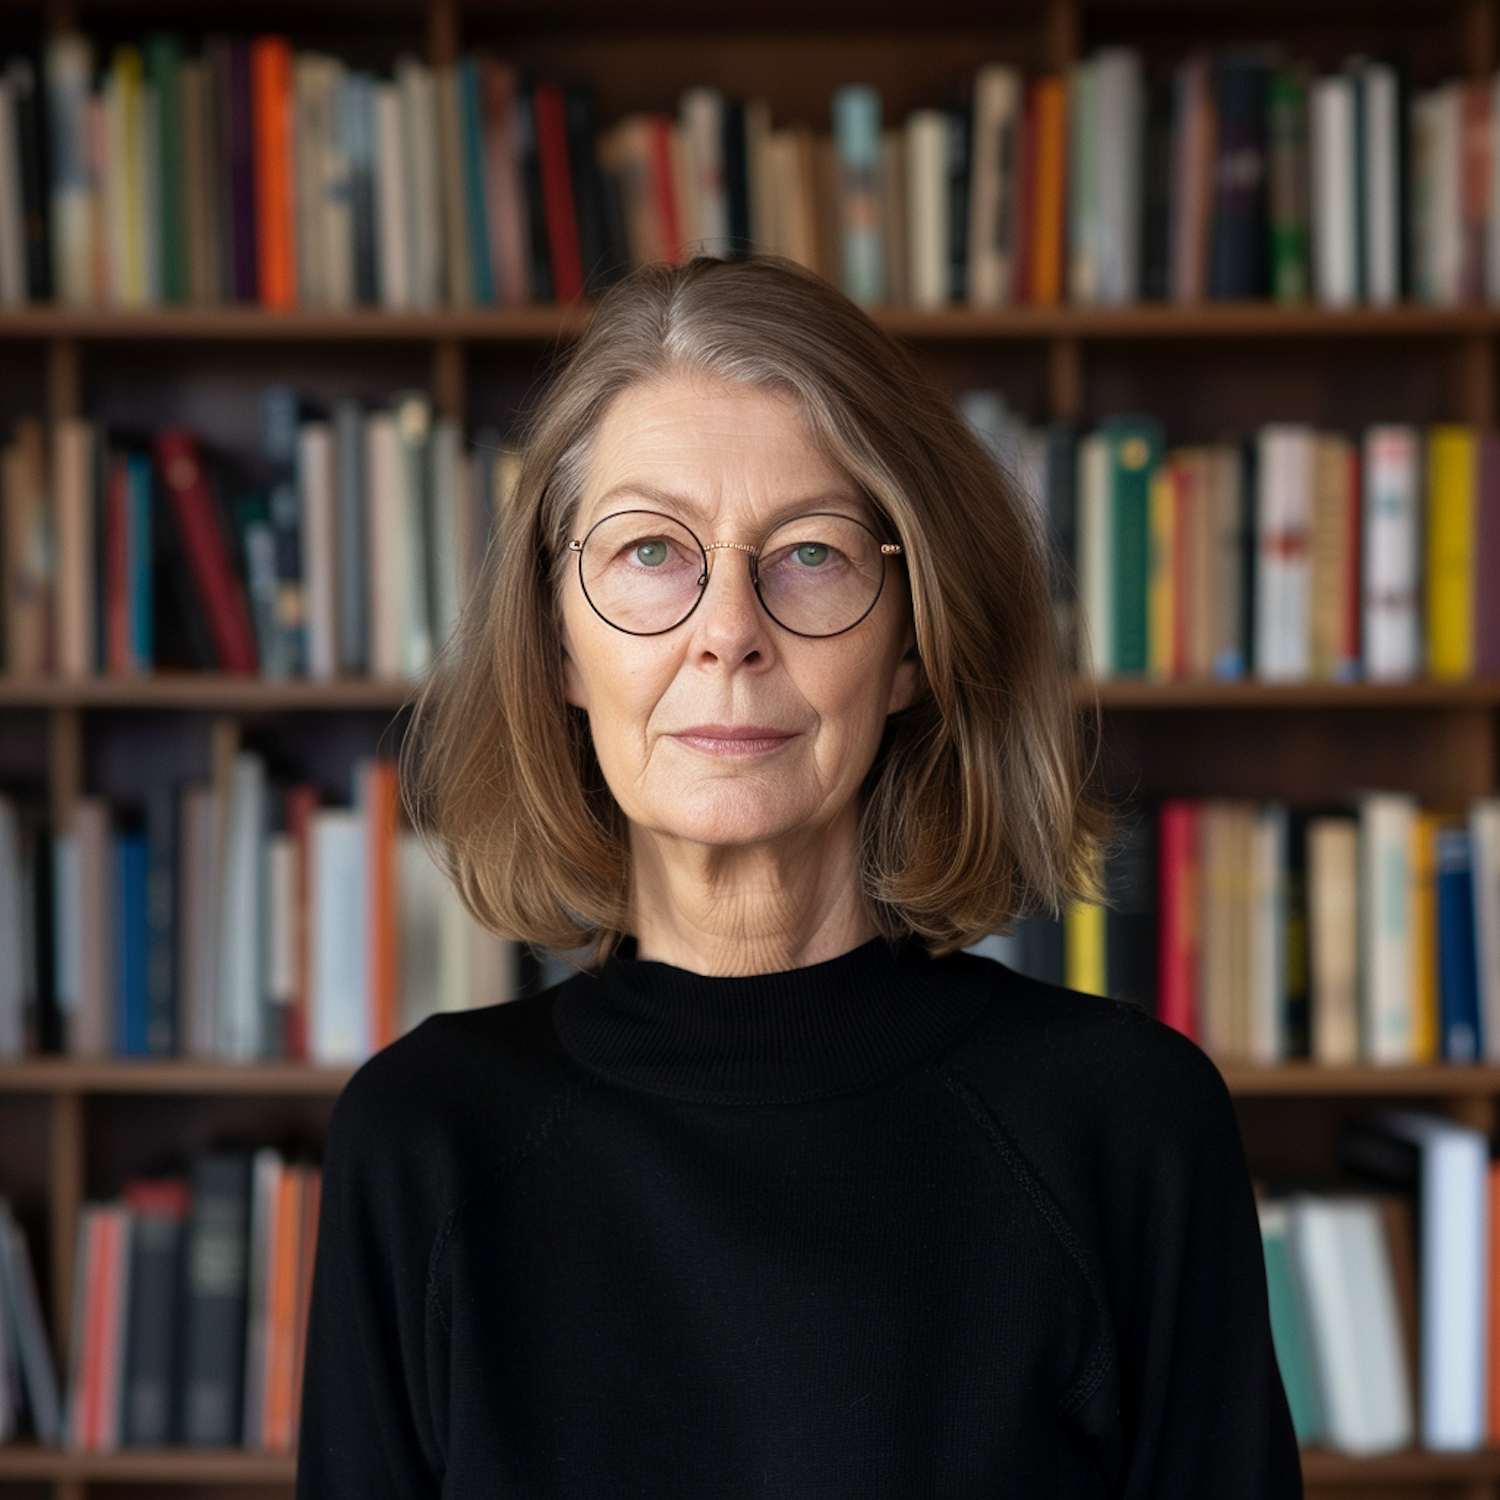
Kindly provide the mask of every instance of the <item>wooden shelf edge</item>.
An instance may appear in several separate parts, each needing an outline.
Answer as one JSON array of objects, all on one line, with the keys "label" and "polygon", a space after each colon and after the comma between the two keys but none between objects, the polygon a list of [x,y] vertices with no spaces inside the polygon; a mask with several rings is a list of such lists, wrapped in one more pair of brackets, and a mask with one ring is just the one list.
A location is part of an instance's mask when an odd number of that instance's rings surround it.
[{"label": "wooden shelf edge", "polygon": [[1425,1097],[1486,1097],[1500,1094],[1500,1064],[1448,1064],[1393,1066],[1324,1066],[1303,1062],[1269,1065],[1225,1062],[1217,1065],[1232,1095],[1239,1097],[1291,1096],[1316,1097],[1356,1096]]},{"label": "wooden shelf edge", "polygon": [[[413,681],[362,679],[267,681],[256,677],[184,672],[134,677],[95,676],[83,678],[0,676],[0,708],[155,709],[243,709],[249,711],[299,711],[398,710],[413,700],[421,685]],[[1097,702],[1103,710],[1417,708],[1500,707],[1500,679],[1390,683],[1159,681],[1122,678],[1074,681],[1071,691],[1081,707]]]},{"label": "wooden shelf edge", "polygon": [[355,1069],[286,1062],[247,1063],[243,1064],[185,1059],[109,1059],[91,1060],[55,1057],[37,1057],[0,1064],[0,1093],[72,1093],[117,1094],[144,1093],[337,1096]]},{"label": "wooden shelf edge", "polygon": [[151,1448],[124,1449],[108,1454],[74,1453],[37,1444],[20,1442],[0,1446],[0,1480],[86,1480],[154,1483],[294,1483],[296,1459],[290,1455],[270,1454],[234,1449]]},{"label": "wooden shelf edge", "polygon": [[1487,1449],[1469,1453],[1440,1453],[1414,1449],[1375,1457],[1356,1457],[1309,1448],[1302,1453],[1302,1475],[1306,1483],[1363,1485],[1382,1483],[1457,1481],[1500,1478],[1500,1449]]},{"label": "wooden shelf edge", "polygon": [[[916,341],[1075,338],[1100,340],[1313,337],[1426,337],[1500,332],[1500,306],[1440,307],[1421,305],[1341,309],[1248,301],[1176,305],[1150,302],[1123,307],[1082,306],[924,309],[871,307],[872,318],[893,334]],[[414,342],[453,338],[464,342],[534,344],[575,337],[587,326],[592,310],[584,304],[513,307],[449,308],[395,312],[372,308],[271,311],[250,305],[166,307],[137,310],[35,306],[0,312],[0,340],[77,339],[87,341],[283,341]]]}]

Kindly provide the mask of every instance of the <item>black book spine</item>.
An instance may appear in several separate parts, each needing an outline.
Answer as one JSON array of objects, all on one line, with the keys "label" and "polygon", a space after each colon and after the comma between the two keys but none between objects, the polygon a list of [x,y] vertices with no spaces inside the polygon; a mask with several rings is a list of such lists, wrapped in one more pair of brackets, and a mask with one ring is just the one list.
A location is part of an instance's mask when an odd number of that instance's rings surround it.
[{"label": "black book spine", "polygon": [[743,101],[725,98],[721,112],[722,128],[722,155],[727,218],[727,233],[731,258],[744,258],[753,248],[750,229],[750,199],[745,106]]},{"label": "black book spine", "polygon": [[1073,562],[1076,543],[1076,465],[1078,438],[1074,423],[1059,419],[1050,425],[1047,435],[1044,475],[1049,548],[1049,581],[1058,633],[1070,664],[1075,663],[1076,579]]},{"label": "black book spine", "polygon": [[178,1385],[176,1366],[178,1350],[177,1317],[183,1226],[181,1219],[164,1213],[136,1212],[132,1221],[122,1439],[129,1445],[164,1445],[178,1440],[176,1404]]},{"label": "black book spine", "polygon": [[527,79],[517,89],[515,99],[515,135],[517,155],[526,203],[532,292],[534,301],[546,304],[554,299],[550,254],[546,228],[546,214],[535,122],[534,85]]},{"label": "black book spine", "polygon": [[149,1056],[169,1057],[175,1054],[177,1038],[177,904],[176,875],[178,794],[174,784],[162,777],[149,788],[146,809],[147,867],[146,911],[147,915],[146,1036]]},{"label": "black book spine", "polygon": [[565,123],[570,177],[573,188],[581,267],[586,292],[596,292],[609,282],[609,250],[606,229],[602,178],[599,169],[592,122],[592,109],[587,92],[578,85],[568,85],[563,89]]},{"label": "black book spine", "polygon": [[1141,279],[1142,297],[1147,300],[1166,300],[1169,294],[1170,268],[1174,79],[1172,73],[1153,75],[1147,86],[1145,126],[1143,136]]},{"label": "black book spine", "polygon": [[250,1159],[242,1153],[206,1153],[195,1160],[192,1171],[193,1206],[186,1245],[183,1441],[196,1446],[233,1446],[241,1440],[246,1312]]},{"label": "black book spine", "polygon": [[1307,878],[1307,814],[1298,812],[1290,815],[1288,824],[1287,867],[1283,894],[1286,950],[1285,955],[1285,1030],[1288,1057],[1294,1060],[1311,1056],[1310,1013],[1309,920]]},{"label": "black book spine", "polygon": [[238,299],[237,250],[235,240],[235,193],[233,171],[232,68],[231,44],[223,38],[211,38],[205,43],[204,54],[208,69],[211,110],[211,137],[209,149],[211,155],[217,256],[217,288],[220,301],[233,301]]},{"label": "black book spine", "polygon": [[1104,876],[1106,899],[1105,934],[1106,987],[1112,998],[1128,1001],[1154,1014],[1156,1003],[1157,959],[1155,817],[1134,814],[1121,820],[1117,843],[1106,856]]},{"label": "black book spine", "polygon": [[153,623],[156,658],[161,665],[214,672],[222,666],[175,519],[175,514],[154,479],[154,490],[152,510],[153,564],[158,584],[154,600]]},{"label": "black book spine", "polygon": [[971,109],[967,105],[948,111],[946,193],[949,259],[948,274],[950,302],[962,304],[967,301],[967,273],[971,116]]},{"label": "black book spine", "polygon": [[23,217],[26,286],[29,300],[42,301],[51,298],[51,263],[48,230],[46,135],[43,124],[36,68],[31,60],[23,58],[12,62],[8,70],[15,107],[15,121]]},{"label": "black book spine", "polygon": [[1267,73],[1263,63],[1251,58],[1231,58],[1221,61],[1214,72],[1214,93],[1219,132],[1208,289],[1211,299],[1260,298],[1267,294],[1266,117]]},{"label": "black book spine", "polygon": [[368,74],[356,73],[348,76],[341,101],[345,122],[346,148],[351,167],[349,182],[353,252],[354,296],[359,305],[374,306],[379,300],[374,175],[373,81]]}]

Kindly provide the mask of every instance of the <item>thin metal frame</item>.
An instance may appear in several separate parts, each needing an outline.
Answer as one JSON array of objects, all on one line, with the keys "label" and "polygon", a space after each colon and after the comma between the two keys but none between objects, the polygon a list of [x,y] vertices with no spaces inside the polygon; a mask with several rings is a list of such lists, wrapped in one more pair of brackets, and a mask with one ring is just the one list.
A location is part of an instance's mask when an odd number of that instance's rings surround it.
[{"label": "thin metal frame", "polygon": [[[585,598],[597,616],[613,629],[637,637],[653,637],[669,633],[687,622],[705,597],[710,578],[709,552],[724,549],[736,550],[748,554],[751,582],[758,602],[770,620],[788,633],[807,639],[830,639],[854,629],[866,619],[882,596],[886,569],[882,567],[876,591],[868,606],[852,623],[834,632],[816,633],[797,631],[780,620],[769,607],[761,593],[758,565],[764,539],[757,545],[724,541],[704,544],[686,523],[667,513],[645,509],[610,512],[596,521],[582,537],[569,540],[567,549],[576,553],[579,584]],[[687,533],[699,548],[702,564],[697,595],[689,608],[674,624],[655,631],[635,631],[619,625],[604,614],[589,594],[582,567],[584,549],[589,538],[598,527],[619,516],[629,514],[654,516],[673,523]],[[874,530],[860,521],[841,512],[804,512],[772,527],[766,535],[809,516],[830,516],[858,525],[877,541],[882,558],[904,555],[904,547],[898,543],[880,542]]]}]

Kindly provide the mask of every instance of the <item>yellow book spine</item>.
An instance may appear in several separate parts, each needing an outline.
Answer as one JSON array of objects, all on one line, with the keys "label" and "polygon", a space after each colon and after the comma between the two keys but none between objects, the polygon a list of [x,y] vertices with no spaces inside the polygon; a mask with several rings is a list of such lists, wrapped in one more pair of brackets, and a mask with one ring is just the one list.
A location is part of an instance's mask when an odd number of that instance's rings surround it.
[{"label": "yellow book spine", "polygon": [[1067,907],[1064,916],[1065,982],[1069,989],[1103,997],[1107,992],[1105,953],[1105,907],[1092,903],[1075,901]]},{"label": "yellow book spine", "polygon": [[1155,679],[1166,680],[1174,675],[1176,599],[1174,585],[1174,564],[1176,549],[1175,464],[1170,458],[1157,468],[1150,481],[1149,500],[1148,649],[1148,675]]},{"label": "yellow book spine", "polygon": [[1411,953],[1413,968],[1411,992],[1413,1013],[1412,1060],[1417,1064],[1438,1062],[1439,1058],[1439,1021],[1435,846],[1439,817],[1431,812],[1421,811],[1413,823],[1413,846],[1409,865],[1412,883],[1411,901],[1412,933]]},{"label": "yellow book spine", "polygon": [[1428,674],[1448,680],[1470,677],[1473,670],[1473,569],[1477,441],[1472,427],[1450,424],[1434,427],[1429,434],[1427,454],[1427,543],[1426,594]]}]

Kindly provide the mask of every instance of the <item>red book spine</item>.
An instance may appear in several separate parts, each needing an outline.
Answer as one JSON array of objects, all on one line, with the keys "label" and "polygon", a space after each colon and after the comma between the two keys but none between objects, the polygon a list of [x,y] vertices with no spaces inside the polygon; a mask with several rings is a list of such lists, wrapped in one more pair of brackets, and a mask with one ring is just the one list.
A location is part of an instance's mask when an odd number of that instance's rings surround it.
[{"label": "red book spine", "polygon": [[584,292],[574,197],[569,165],[564,98],[561,87],[554,83],[539,83],[534,90],[535,124],[547,230],[556,300],[562,303],[578,301]]},{"label": "red book spine", "polygon": [[660,229],[662,241],[672,262],[679,265],[684,259],[684,247],[672,159],[672,122],[665,115],[650,116],[648,128],[650,159],[650,178],[654,209]]},{"label": "red book spine", "polygon": [[104,589],[105,653],[108,673],[125,676],[131,669],[128,570],[129,566],[127,538],[129,502],[129,477],[124,455],[111,456],[105,479],[104,515],[104,546],[105,552]]},{"label": "red book spine", "polygon": [[1193,1040],[1197,1039],[1198,902],[1197,804],[1187,799],[1173,799],[1162,803],[1159,827],[1159,965],[1158,1018]]},{"label": "red book spine", "polygon": [[268,308],[286,310],[296,305],[295,217],[293,207],[292,65],[290,44],[285,37],[265,36],[254,39],[250,54],[257,262],[261,303]]},{"label": "red book spine", "polygon": [[173,516],[186,553],[189,570],[207,619],[221,670],[231,673],[255,673],[257,666],[252,620],[243,584],[234,568],[214,513],[214,506],[192,434],[170,428],[157,435],[155,446],[157,464],[171,503]]},{"label": "red book spine", "polygon": [[365,820],[369,877],[368,896],[370,1038],[373,1051],[384,1047],[398,1037],[400,1001],[399,986],[400,962],[398,893],[396,883],[396,845],[399,795],[395,762],[379,757],[367,765],[361,799]]},{"label": "red book spine", "polygon": [[320,802],[318,788],[304,784],[288,788],[285,800],[286,827],[294,842],[297,889],[298,895],[294,905],[295,986],[293,1000],[286,1016],[284,1038],[286,1055],[289,1060],[304,1061],[308,1060],[307,1025],[310,979],[310,924],[308,920],[311,870],[310,824]]}]

